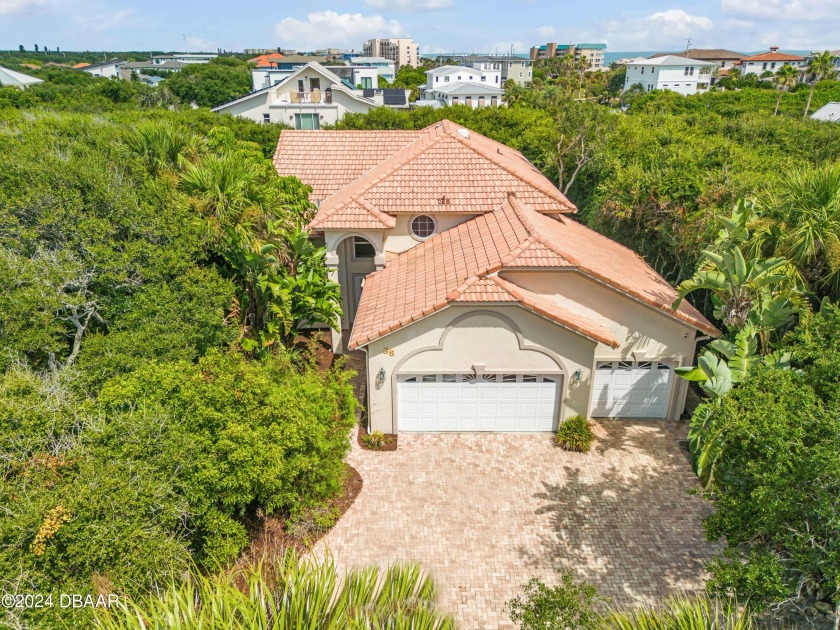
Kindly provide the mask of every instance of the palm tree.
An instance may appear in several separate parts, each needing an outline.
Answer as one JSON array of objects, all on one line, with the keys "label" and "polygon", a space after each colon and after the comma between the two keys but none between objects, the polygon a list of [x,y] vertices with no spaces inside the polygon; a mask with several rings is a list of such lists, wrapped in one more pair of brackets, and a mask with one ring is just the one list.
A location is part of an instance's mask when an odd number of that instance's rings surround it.
[{"label": "palm tree", "polygon": [[803,117],[807,118],[814,90],[817,82],[831,77],[835,73],[834,64],[834,59],[829,51],[825,51],[813,57],[808,65],[808,72],[814,76],[807,101],[805,112]]},{"label": "palm tree", "polygon": [[764,219],[753,233],[751,244],[754,252],[786,256],[794,263],[813,290],[821,289],[834,299],[840,298],[840,164],[828,164],[814,169],[803,169],[790,172],[781,179],[777,192],[762,202]]},{"label": "palm tree", "polygon": [[778,85],[779,93],[773,115],[777,115],[781,99],[783,92],[797,84],[799,77],[799,71],[789,64],[785,64],[782,68],[779,69],[774,78],[774,82]]},{"label": "palm tree", "polygon": [[736,68],[733,68],[728,71],[727,77],[734,81],[738,80],[742,77],[742,73],[740,69]]},{"label": "palm tree", "polygon": [[189,162],[197,158],[202,148],[202,143],[199,137],[183,127],[165,121],[163,122],[147,122],[139,124],[127,132],[117,147],[117,152],[121,157],[136,160],[154,177],[162,172],[176,170],[184,160]]}]

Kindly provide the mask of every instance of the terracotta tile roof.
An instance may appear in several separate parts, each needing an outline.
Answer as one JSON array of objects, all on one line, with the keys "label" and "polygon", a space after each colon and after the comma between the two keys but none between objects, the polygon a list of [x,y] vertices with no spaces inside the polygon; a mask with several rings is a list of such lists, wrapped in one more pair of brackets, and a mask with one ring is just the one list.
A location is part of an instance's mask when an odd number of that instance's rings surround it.
[{"label": "terracotta tile roof", "polygon": [[773,50],[773,51],[753,56],[746,56],[741,59],[741,63],[752,61],[803,61],[804,57],[782,53]]},{"label": "terracotta tile roof", "polygon": [[275,167],[281,176],[293,175],[313,188],[311,199],[323,200],[346,186],[378,164],[419,137],[423,131],[313,131],[285,130],[281,132],[274,158]]},{"label": "terracotta tile roof", "polygon": [[[359,347],[456,302],[514,301],[571,329],[609,345],[617,345],[605,324],[596,313],[569,300],[542,297],[493,275],[504,268],[559,266],[572,268],[710,334],[717,335],[718,331],[685,300],[677,312],[670,307],[676,297],[676,291],[635,253],[566,217],[556,219],[540,214],[515,198],[509,198],[495,209],[439,234],[388,261],[385,268],[368,276],[358,309],[350,342],[350,348]],[[533,247],[534,256],[526,254]]]},{"label": "terracotta tile roof", "polygon": [[260,55],[254,58],[248,60],[248,63],[254,63],[258,67],[270,67],[273,63],[277,63],[285,57],[282,53],[273,53]]},{"label": "terracotta tile roof", "polygon": [[[575,212],[576,208],[551,182],[518,151],[445,120],[423,129],[415,139],[391,154],[323,201],[310,228],[323,229],[327,226],[342,227],[337,214],[352,200],[363,200],[371,206],[386,213],[439,213],[443,212],[480,213],[491,211],[506,199],[508,193],[514,193],[537,211],[551,213]],[[283,162],[288,150],[279,146],[274,163]],[[280,174],[294,174],[292,163],[286,163]],[[378,132],[388,142],[388,135],[395,132]],[[300,174],[301,179],[308,182],[305,175]],[[303,132],[314,135],[320,132]]]},{"label": "terracotta tile roof", "polygon": [[395,218],[376,209],[359,199],[351,199],[346,205],[324,219],[319,228],[324,229],[392,229],[396,224]]}]

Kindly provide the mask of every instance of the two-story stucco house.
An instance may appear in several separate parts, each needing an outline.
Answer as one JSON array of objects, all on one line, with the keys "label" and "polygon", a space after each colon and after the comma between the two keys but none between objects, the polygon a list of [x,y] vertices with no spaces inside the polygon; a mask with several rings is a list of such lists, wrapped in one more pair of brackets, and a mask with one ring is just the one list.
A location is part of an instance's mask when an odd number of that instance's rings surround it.
[{"label": "two-story stucco house", "polygon": [[702,92],[709,88],[711,76],[711,68],[717,64],[710,62],[672,55],[665,55],[647,59],[641,58],[626,61],[626,67],[625,90],[639,83],[646,92],[654,90],[667,90],[686,95]]},{"label": "two-story stucco house", "polygon": [[738,66],[744,76],[751,74],[761,75],[767,73],[774,74],[785,65],[790,65],[798,69],[805,67],[805,57],[779,52],[778,46],[772,46],[768,52],[756,55],[743,57]]},{"label": "two-story stucco house", "polygon": [[716,328],[685,300],[674,310],[675,290],[632,251],[583,226],[573,218],[576,207],[519,152],[445,120],[419,131],[282,131],[274,160],[280,175],[295,175],[310,186],[318,211],[309,228],[326,242],[330,274],[341,286],[344,314],[333,330],[333,349],[364,350],[367,364],[367,407],[371,429],[387,432],[430,431],[550,431],[573,413],[596,417],[678,418],[684,406],[686,382],[675,377],[674,368],[692,363],[698,334],[718,336]]},{"label": "two-story stucco house", "polygon": [[501,104],[504,93],[502,86],[502,76],[500,64],[492,64],[476,67],[446,65],[426,71],[427,82],[423,92],[423,98],[417,101],[415,105],[436,106],[465,104],[474,108],[497,106]]},{"label": "two-story stucco house", "polygon": [[[333,124],[342,118],[347,112],[366,113],[381,104],[370,98],[365,98],[362,91],[318,63],[308,63],[292,72],[279,82],[214,108],[214,112],[227,113],[260,122],[286,123],[296,129],[315,130],[320,129],[322,124]],[[376,69],[365,69],[375,77]]]}]

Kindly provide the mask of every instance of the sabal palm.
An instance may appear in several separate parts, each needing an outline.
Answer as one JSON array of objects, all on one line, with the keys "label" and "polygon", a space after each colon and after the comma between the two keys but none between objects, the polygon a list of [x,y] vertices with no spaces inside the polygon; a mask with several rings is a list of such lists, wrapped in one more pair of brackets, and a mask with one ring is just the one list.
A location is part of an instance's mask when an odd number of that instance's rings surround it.
[{"label": "sabal palm", "polygon": [[175,170],[184,160],[191,161],[199,155],[202,145],[200,138],[186,129],[167,121],[160,122],[144,122],[129,130],[122,139],[117,148],[118,153],[124,157],[138,160],[150,174],[156,176],[166,169]]},{"label": "sabal palm", "polygon": [[763,202],[763,212],[768,221],[753,233],[754,249],[788,257],[799,269],[815,290],[822,289],[834,298],[840,298],[840,164],[831,164],[812,169],[803,169],[790,172],[781,180],[776,193]]},{"label": "sabal palm", "polygon": [[786,64],[775,74],[774,81],[777,85],[779,92],[773,115],[777,116],[783,92],[797,84],[799,77],[799,70],[788,64]]},{"label": "sabal palm", "polygon": [[833,55],[828,51],[825,51],[813,57],[809,63],[807,68],[809,73],[814,75],[814,79],[811,85],[803,118],[807,118],[816,83],[822,80],[830,78],[835,72]]},{"label": "sabal palm", "polygon": [[261,181],[260,171],[251,161],[245,160],[234,154],[225,154],[221,156],[210,155],[198,163],[188,165],[182,174],[179,188],[190,197],[193,204],[209,221],[215,232],[219,234],[225,229],[241,227],[257,227],[264,222],[265,191]]},{"label": "sabal palm", "polygon": [[402,628],[416,630],[455,630],[455,621],[435,610],[435,589],[433,581],[415,564],[395,566],[384,572],[377,568],[352,571],[341,580],[333,562],[300,561],[292,551],[276,565],[246,569],[243,588],[238,588],[236,576],[195,576],[185,583],[172,586],[163,594],[124,604],[116,609],[97,614],[97,629],[109,630],[338,630]]}]

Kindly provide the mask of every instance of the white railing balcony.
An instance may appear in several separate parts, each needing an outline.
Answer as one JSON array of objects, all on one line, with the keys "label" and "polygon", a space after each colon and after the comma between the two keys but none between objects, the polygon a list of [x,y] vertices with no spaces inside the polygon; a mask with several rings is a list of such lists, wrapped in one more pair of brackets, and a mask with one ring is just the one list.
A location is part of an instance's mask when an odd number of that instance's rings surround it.
[{"label": "white railing balcony", "polygon": [[332,103],[332,92],[316,90],[309,92],[293,91],[276,93],[276,102],[285,103],[314,104]]}]

